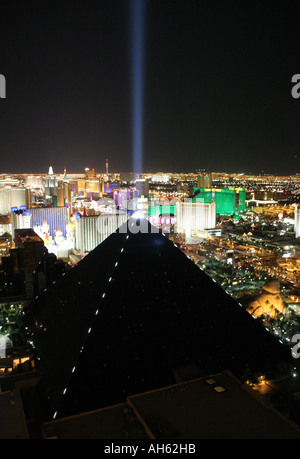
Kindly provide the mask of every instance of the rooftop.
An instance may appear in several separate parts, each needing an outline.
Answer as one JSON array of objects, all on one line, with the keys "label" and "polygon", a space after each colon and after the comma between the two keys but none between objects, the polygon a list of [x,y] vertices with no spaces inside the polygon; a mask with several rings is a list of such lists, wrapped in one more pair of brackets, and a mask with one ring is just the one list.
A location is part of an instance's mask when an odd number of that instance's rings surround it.
[{"label": "rooftop", "polygon": [[0,411],[1,415],[0,420],[0,439],[27,439],[29,438],[25,416],[24,414],[22,401],[20,393],[17,389],[13,391],[3,392],[0,393]]},{"label": "rooftop", "polygon": [[283,439],[300,438],[300,432],[298,428],[290,423],[277,412],[263,404],[260,398],[255,397],[253,391],[244,386],[228,373],[225,372],[211,376],[182,383],[128,398],[129,403],[140,420],[154,438],[199,439]]},{"label": "rooftop", "polygon": [[300,430],[289,422],[274,410],[264,405],[254,391],[243,386],[229,373],[226,372],[161,388],[148,392],[128,397],[126,403],[49,422],[44,424],[44,434],[46,438],[69,439],[148,439],[152,438],[157,439],[300,439]]}]

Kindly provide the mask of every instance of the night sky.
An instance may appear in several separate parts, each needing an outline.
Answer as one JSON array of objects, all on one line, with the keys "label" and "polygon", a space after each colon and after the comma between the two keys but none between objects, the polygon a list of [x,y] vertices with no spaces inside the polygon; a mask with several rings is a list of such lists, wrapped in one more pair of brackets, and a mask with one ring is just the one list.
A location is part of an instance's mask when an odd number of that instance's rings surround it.
[{"label": "night sky", "polygon": [[[198,169],[233,172],[294,174],[300,171],[300,100],[292,97],[292,76],[300,72],[299,26],[300,16],[296,1],[148,0],[146,4],[144,108],[144,145],[143,156],[144,172],[194,172]],[[125,0],[20,1],[2,0],[0,8],[0,74],[5,75],[7,87],[6,99],[0,99],[0,173],[45,173],[52,164],[55,173],[62,173],[65,166],[69,173],[83,172],[86,166],[105,173],[105,158],[109,159],[109,172],[132,171],[131,63],[129,2]]]}]

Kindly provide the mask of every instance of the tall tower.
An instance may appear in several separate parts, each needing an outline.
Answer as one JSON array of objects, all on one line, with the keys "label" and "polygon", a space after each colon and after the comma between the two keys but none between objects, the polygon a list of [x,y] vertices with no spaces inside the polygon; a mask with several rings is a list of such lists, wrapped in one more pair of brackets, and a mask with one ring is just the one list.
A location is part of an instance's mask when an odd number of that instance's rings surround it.
[{"label": "tall tower", "polygon": [[44,184],[45,192],[46,196],[53,197],[55,196],[56,198],[58,195],[58,181],[56,176],[54,175],[52,166],[50,166],[49,169],[48,175],[46,176],[44,180]]},{"label": "tall tower", "polygon": [[62,186],[63,192],[63,205],[69,204],[70,213],[71,215],[72,211],[72,196],[70,184],[67,175],[66,169],[64,169],[64,174]]},{"label": "tall tower", "polygon": [[66,168],[64,168],[64,172],[63,181],[65,183],[69,183],[69,179],[67,175]]},{"label": "tall tower", "polygon": [[106,171],[107,181],[108,179],[108,159],[106,159]]}]

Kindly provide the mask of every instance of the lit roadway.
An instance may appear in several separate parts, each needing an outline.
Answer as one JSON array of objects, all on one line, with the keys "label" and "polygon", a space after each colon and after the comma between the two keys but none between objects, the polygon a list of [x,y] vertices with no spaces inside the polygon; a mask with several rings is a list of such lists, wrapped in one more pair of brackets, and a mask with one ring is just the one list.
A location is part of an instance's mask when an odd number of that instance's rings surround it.
[{"label": "lit roadway", "polygon": [[[293,273],[281,273],[276,270],[276,267],[266,265],[265,269],[261,268],[259,270],[260,272],[264,272],[273,277],[277,278],[281,283],[289,285],[292,284],[296,288],[300,288],[300,280],[298,275]],[[224,250],[233,250],[233,252],[241,255],[246,256],[252,259],[256,258],[261,258],[261,261],[265,263],[276,258],[276,254],[261,254],[244,252],[235,248],[230,245],[217,244],[216,242],[208,241],[210,242],[205,244]],[[187,248],[182,248],[183,253],[188,256],[196,263],[200,261],[203,255],[196,253],[198,249],[196,247],[192,249],[187,246],[190,244],[185,244]],[[258,265],[253,262],[253,265],[257,272]]]},{"label": "lit roadway", "polygon": [[[210,244],[224,250],[232,250],[237,253],[245,256],[265,258],[274,258],[277,256],[272,252],[268,251],[266,252],[265,250],[253,245],[240,246],[240,244],[237,248],[236,245],[223,239],[220,239],[220,241],[213,240],[209,240],[209,244]],[[251,249],[254,249],[254,252],[250,252]]]},{"label": "lit roadway", "polygon": [[[245,246],[244,250],[240,247],[238,248],[231,242],[224,239],[217,240],[212,238],[205,241],[205,246],[213,248],[218,248],[222,251],[232,250],[234,253],[254,259],[260,258],[262,263],[277,259],[277,255],[269,251],[266,254],[266,251],[253,245]],[[287,284],[292,284],[296,288],[300,288],[300,280],[298,275],[290,272],[288,273],[283,273],[276,271],[276,267],[265,265],[265,269],[260,269],[261,272],[266,272],[270,275],[276,278],[281,282]],[[182,241],[178,241],[175,243],[179,245],[183,244],[187,248],[182,248],[183,253],[188,256],[196,263],[200,261],[203,255],[197,253],[198,249],[197,246],[194,246]],[[258,264],[252,263],[256,270],[258,269]],[[248,252],[249,249],[255,249],[255,252]]]},{"label": "lit roadway", "polygon": [[[264,260],[269,259],[267,260],[274,259],[277,255],[270,253],[261,253],[261,249],[251,246],[251,248],[255,248],[255,252],[253,253],[244,250],[237,248],[232,244],[222,240],[219,244],[214,241],[210,240],[205,243],[208,245],[218,248],[223,251],[231,250],[235,253],[245,256],[253,258],[257,258],[258,257]],[[201,257],[195,252],[199,249],[196,248],[190,249],[191,248],[181,249],[184,253],[192,258],[196,261],[199,261]],[[187,246],[190,244],[184,244]]]}]

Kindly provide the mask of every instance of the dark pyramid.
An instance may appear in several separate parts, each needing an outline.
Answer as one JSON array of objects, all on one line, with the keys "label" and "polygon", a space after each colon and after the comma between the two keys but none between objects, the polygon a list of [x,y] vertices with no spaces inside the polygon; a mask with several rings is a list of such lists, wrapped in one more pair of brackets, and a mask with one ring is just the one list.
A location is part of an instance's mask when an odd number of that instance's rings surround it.
[{"label": "dark pyramid", "polygon": [[169,240],[145,219],[140,220],[142,232],[132,233],[137,229],[136,220],[131,219],[83,259],[46,292],[32,303],[26,315],[26,321],[32,331],[32,337],[40,362],[52,412],[60,417],[91,410],[125,401],[127,396],[175,383],[172,369],[192,364],[197,365],[205,375],[228,369],[240,379],[247,373],[262,372],[272,376],[282,362],[291,364],[290,350],[281,344],[254,319],[233,299],[204,273]]}]

